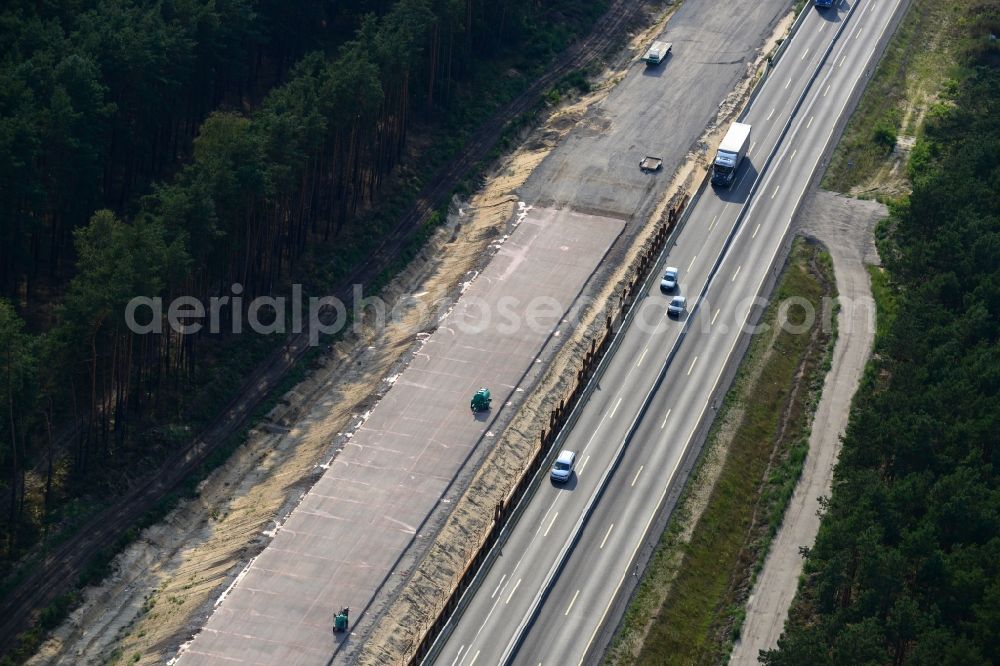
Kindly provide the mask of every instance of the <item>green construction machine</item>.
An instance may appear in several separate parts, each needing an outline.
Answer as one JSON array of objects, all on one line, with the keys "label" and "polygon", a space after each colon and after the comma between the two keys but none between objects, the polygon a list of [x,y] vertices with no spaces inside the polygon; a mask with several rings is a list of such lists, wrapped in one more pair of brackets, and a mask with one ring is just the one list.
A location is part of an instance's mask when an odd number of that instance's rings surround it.
[{"label": "green construction machine", "polygon": [[349,608],[344,607],[334,618],[334,632],[346,632],[348,628]]},{"label": "green construction machine", "polygon": [[473,413],[483,412],[489,410],[491,401],[491,397],[489,389],[484,387],[478,390],[471,399],[471,409]]}]

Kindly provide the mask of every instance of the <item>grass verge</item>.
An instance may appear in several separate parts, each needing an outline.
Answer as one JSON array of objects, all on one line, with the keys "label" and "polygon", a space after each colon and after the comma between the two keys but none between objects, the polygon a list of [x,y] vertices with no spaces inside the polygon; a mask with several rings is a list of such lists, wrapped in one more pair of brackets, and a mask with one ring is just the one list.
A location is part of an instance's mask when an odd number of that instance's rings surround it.
[{"label": "grass verge", "polygon": [[[606,660],[613,664],[664,664],[717,663],[725,659],[742,623],[745,602],[798,479],[808,447],[809,428],[829,362],[836,331],[819,315],[804,334],[775,329],[781,302],[793,297],[806,298],[820,314],[824,299],[836,296],[831,259],[819,246],[799,239],[795,243],[771,305],[761,321],[769,325],[754,339],[712,429],[705,450],[660,541]],[[802,313],[793,307],[786,318],[794,325],[802,322]]]},{"label": "grass verge", "polygon": [[876,306],[876,332],[875,339],[877,343],[885,340],[892,323],[896,317],[898,309],[898,297],[889,279],[887,271],[879,266],[868,266],[873,296]]},{"label": "grass verge", "polygon": [[957,80],[963,76],[958,64],[968,38],[964,25],[971,7],[980,4],[974,0],[913,0],[908,12],[890,43],[842,137],[823,180],[823,188],[882,200],[908,192],[905,163],[925,115],[937,113],[940,107],[952,104],[952,97],[957,88]]}]

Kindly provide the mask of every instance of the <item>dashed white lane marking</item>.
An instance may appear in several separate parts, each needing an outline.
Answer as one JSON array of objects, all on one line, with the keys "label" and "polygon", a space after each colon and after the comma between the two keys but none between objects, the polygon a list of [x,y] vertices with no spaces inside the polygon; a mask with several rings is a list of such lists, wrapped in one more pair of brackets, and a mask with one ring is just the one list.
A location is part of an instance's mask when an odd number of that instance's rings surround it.
[{"label": "dashed white lane marking", "polygon": [[555,500],[543,516],[536,531],[535,535],[537,536],[537,533],[541,531],[542,527],[545,523],[547,517],[554,507],[556,503]]},{"label": "dashed white lane marking", "polygon": [[697,355],[693,360],[689,369],[687,373],[688,376],[690,376],[696,363],[698,359]]},{"label": "dashed white lane marking", "polygon": [[630,487],[634,487],[635,484],[640,475],[642,470],[643,470],[643,466],[640,466],[631,484],[630,483]]},{"label": "dashed white lane marking", "polygon": [[504,574],[501,579],[494,592],[491,596],[491,598],[494,598],[497,594],[502,586],[508,574]]},{"label": "dashed white lane marking", "polygon": [[[512,589],[505,603],[505,604],[509,604],[510,601],[520,584],[522,579],[519,578],[517,582]],[[478,657],[478,653],[477,651],[477,655]]]},{"label": "dashed white lane marking", "polygon": [[558,512],[556,512],[552,517],[552,518],[548,526],[543,534],[543,537],[547,535],[554,524],[555,521],[558,516]]},{"label": "dashed white lane marking", "polygon": [[647,353],[649,348],[647,346],[642,353],[636,365],[636,367],[637,367],[641,366],[642,362],[645,357]]},{"label": "dashed white lane marking", "polygon": [[716,313],[713,316],[710,325],[714,325],[715,322],[717,318],[721,311],[721,309],[717,309]]},{"label": "dashed white lane marking", "polygon": [[739,273],[741,269],[741,264],[736,270],[733,275],[731,282],[734,282]]},{"label": "dashed white lane marking", "polygon": [[758,223],[752,235],[752,238],[755,238],[757,234],[760,229],[761,225],[762,224]]},{"label": "dashed white lane marking", "polygon": [[[593,642],[594,638],[603,621],[607,614],[608,610],[606,607],[604,614],[602,616],[597,628],[595,628],[594,632],[591,637],[587,644],[586,649],[588,649]],[[628,574],[627,571],[622,574],[621,580],[619,582],[618,587],[620,587],[622,582]],[[837,3],[841,6],[847,6],[846,0],[842,1],[844,2]],[[807,124],[807,129],[811,125],[812,119],[811,117],[808,126]],[[650,522],[653,520],[651,515]],[[609,602],[608,608],[610,608],[610,604]],[[843,61],[842,59],[841,63],[842,65]],[[664,491],[664,495],[667,493]],[[636,479],[638,477],[638,473],[637,475]],[[786,86],[787,89],[787,83]],[[641,467],[640,470],[641,472]],[[633,483],[634,485],[634,480]],[[648,530],[648,525],[647,528]],[[581,662],[582,664],[582,659]]]},{"label": "dashed white lane marking", "polygon": [[608,416],[609,419],[613,417],[618,407],[621,403],[623,399],[624,398],[620,397],[619,398],[615,405],[611,411]]},{"label": "dashed white lane marking", "polygon": [[668,409],[666,414],[661,424],[661,429],[663,429],[671,412],[671,409]]},{"label": "dashed white lane marking", "polygon": [[572,599],[564,614],[564,616],[568,616],[568,615],[574,604],[581,590],[577,590]]},{"label": "dashed white lane marking", "polygon": [[610,524],[608,529],[600,545],[599,549],[603,549],[604,546],[614,526],[614,522]]}]

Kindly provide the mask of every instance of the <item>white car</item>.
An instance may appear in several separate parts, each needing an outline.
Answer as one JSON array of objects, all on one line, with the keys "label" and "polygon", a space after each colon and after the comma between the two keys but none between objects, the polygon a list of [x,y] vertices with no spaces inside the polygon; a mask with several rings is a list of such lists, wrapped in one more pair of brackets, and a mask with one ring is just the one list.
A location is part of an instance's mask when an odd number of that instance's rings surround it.
[{"label": "white car", "polygon": [[667,267],[661,280],[660,285],[660,290],[665,293],[668,292],[673,291],[677,286],[679,270],[675,267]]},{"label": "white car", "polygon": [[667,310],[669,315],[679,316],[684,312],[686,305],[686,298],[678,295],[679,296],[674,296],[669,305]]},{"label": "white car", "polygon": [[563,483],[569,480],[572,475],[575,461],[575,452],[567,450],[562,450],[551,468],[550,477],[552,481]]}]

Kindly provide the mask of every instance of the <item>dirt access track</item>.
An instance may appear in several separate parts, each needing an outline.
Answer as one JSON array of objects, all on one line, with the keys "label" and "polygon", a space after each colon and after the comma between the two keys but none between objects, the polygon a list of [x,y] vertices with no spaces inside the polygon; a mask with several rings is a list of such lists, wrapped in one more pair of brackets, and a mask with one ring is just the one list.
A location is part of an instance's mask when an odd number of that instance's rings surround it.
[{"label": "dirt access track", "polygon": [[873,230],[876,223],[888,215],[885,205],[872,201],[863,201],[815,189],[798,216],[801,232],[822,242],[832,257],[839,297],[838,336],[810,433],[809,448],[802,473],[747,604],[747,611],[740,639],[735,643],[729,664],[748,666],[758,664],[758,652],[775,648],[784,626],[803,566],[802,549],[814,545],[820,522],[820,497],[830,495],[834,469],[850,413],[851,402],[872,348],[875,330],[875,306],[866,265],[879,265],[879,259],[874,244]]}]

